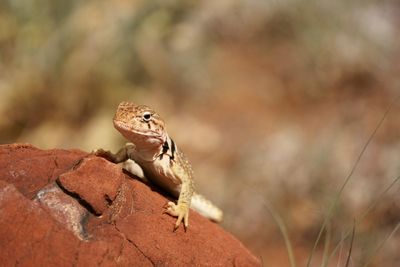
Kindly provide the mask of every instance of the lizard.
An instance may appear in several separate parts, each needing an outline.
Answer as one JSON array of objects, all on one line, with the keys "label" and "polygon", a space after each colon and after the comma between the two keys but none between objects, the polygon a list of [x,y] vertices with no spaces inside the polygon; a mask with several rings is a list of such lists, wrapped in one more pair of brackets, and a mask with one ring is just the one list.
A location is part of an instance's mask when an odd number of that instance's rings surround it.
[{"label": "lizard", "polygon": [[107,150],[99,149],[94,151],[95,155],[101,156],[115,163],[123,163],[132,160],[140,166],[146,179],[161,187],[177,199],[177,203],[170,201],[166,204],[164,212],[172,216],[177,218],[174,228],[175,231],[183,221],[185,230],[189,224],[189,208],[192,208],[205,217],[216,222],[221,222],[223,215],[222,211],[203,196],[195,192],[194,177],[193,171],[191,165],[184,154],[177,146],[171,137],[167,133],[164,121],[158,113],[151,108],[145,105],[139,105],[129,102],[121,102],[118,107],[113,120],[114,127],[127,139],[130,141],[115,154]]}]

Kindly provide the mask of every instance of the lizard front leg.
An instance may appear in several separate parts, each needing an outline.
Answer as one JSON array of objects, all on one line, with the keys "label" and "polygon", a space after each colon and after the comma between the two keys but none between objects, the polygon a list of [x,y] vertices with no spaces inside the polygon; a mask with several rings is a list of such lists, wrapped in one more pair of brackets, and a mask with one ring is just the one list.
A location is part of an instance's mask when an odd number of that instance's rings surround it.
[{"label": "lizard front leg", "polygon": [[177,204],[171,201],[167,203],[166,211],[165,212],[172,216],[177,217],[176,224],[175,222],[174,231],[178,228],[182,221],[183,219],[184,227],[187,228],[188,226],[189,218],[190,198],[192,198],[187,195],[188,194],[181,191]]},{"label": "lizard front leg", "polygon": [[168,202],[165,212],[177,218],[174,229],[175,230],[178,228],[182,221],[183,221],[185,229],[188,227],[189,219],[189,212],[191,201],[192,196],[194,192],[194,188],[193,175],[190,165],[186,165],[189,163],[184,159],[183,160],[178,159],[178,164],[172,162],[171,166],[174,173],[182,182],[180,194],[176,205],[174,202]]},{"label": "lizard front leg", "polygon": [[115,154],[110,151],[101,149],[97,149],[92,152],[94,155],[102,157],[114,163],[119,163],[124,162],[129,159],[131,154],[135,147],[135,145],[131,143],[126,143],[124,147],[122,148],[116,153]]}]

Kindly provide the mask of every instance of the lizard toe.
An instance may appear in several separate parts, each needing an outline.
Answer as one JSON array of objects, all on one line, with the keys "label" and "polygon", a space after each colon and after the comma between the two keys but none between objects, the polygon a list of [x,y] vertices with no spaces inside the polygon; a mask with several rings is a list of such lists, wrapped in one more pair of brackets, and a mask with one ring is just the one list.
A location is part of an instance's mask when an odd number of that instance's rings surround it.
[{"label": "lizard toe", "polygon": [[166,209],[164,212],[174,217],[178,217],[177,218],[174,229],[176,230],[182,222],[182,220],[185,228],[188,227],[188,223],[189,209],[188,205],[180,203],[178,204],[176,204],[172,202],[168,202],[167,205]]}]

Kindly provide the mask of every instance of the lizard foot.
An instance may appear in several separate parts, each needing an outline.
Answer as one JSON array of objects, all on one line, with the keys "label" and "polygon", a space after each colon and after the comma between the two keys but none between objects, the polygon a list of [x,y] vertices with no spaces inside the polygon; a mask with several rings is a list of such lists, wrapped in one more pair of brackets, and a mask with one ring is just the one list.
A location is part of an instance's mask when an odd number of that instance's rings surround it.
[{"label": "lizard foot", "polygon": [[100,156],[100,157],[106,154],[107,154],[108,151],[103,150],[105,149],[100,148],[98,149],[96,149],[92,150],[90,154],[92,154],[96,156]]},{"label": "lizard foot", "polygon": [[107,151],[101,148],[97,149],[92,150],[90,154],[100,157],[104,158],[110,161],[112,161],[112,158],[110,156],[112,153],[109,151]]},{"label": "lizard foot", "polygon": [[176,222],[175,225],[174,230],[176,230],[179,226],[183,219],[185,230],[188,226],[189,206],[187,204],[181,203],[176,204],[172,202],[168,202],[166,205],[166,208],[165,213],[166,213],[174,217],[178,217]]}]

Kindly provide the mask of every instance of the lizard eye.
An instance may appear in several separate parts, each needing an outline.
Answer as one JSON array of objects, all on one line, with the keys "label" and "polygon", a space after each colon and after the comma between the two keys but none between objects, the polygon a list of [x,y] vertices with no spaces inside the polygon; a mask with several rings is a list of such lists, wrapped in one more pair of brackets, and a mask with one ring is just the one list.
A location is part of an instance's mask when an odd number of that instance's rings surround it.
[{"label": "lizard eye", "polygon": [[147,122],[150,121],[152,114],[149,112],[144,112],[142,116],[143,120]]}]

